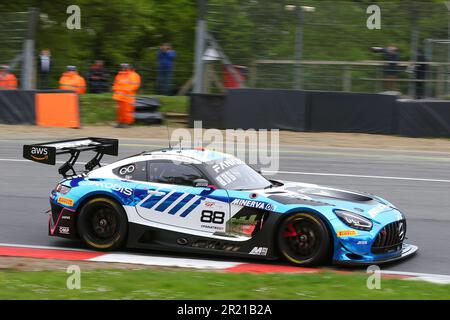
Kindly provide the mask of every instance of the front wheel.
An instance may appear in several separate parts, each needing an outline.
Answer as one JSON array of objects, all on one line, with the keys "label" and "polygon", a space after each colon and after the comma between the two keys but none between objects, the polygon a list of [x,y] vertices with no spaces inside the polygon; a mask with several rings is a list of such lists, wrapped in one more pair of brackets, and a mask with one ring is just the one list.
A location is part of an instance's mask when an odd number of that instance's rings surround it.
[{"label": "front wheel", "polygon": [[119,248],[124,242],[126,238],[128,226],[128,222],[127,217],[122,207],[114,201],[107,198],[102,197],[89,200],[82,208],[78,217],[77,224],[78,233],[83,241],[92,248],[103,250],[111,250]]},{"label": "front wheel", "polygon": [[308,266],[318,265],[324,263],[329,257],[331,245],[330,244],[330,236],[327,228],[324,222],[315,215],[308,213],[295,213],[284,220],[281,224],[278,233],[278,247],[284,258],[297,265]]}]

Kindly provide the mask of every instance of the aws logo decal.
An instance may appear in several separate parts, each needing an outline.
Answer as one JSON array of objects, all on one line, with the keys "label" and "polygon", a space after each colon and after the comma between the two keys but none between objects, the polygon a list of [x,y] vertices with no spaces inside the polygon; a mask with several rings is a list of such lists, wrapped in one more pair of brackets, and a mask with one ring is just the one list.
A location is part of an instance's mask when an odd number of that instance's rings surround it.
[{"label": "aws logo decal", "polygon": [[41,161],[48,160],[48,149],[43,147],[32,147],[30,152],[31,156],[34,160]]}]

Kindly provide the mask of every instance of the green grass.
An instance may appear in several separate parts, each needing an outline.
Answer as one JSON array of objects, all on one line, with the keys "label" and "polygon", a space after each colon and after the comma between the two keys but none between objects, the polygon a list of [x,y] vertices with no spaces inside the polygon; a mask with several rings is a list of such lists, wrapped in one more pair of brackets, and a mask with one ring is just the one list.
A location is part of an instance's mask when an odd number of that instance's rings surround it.
[{"label": "green grass", "polygon": [[450,299],[450,285],[438,285],[417,281],[409,281],[394,279],[381,279],[381,290],[369,290],[366,286],[367,277],[363,274],[350,275],[330,273],[308,274],[246,274],[193,271],[116,270],[81,271],[81,290],[70,290],[66,289],[66,280],[69,275],[62,271],[21,272],[17,271],[0,271],[0,299]]},{"label": "green grass", "polygon": [[[104,94],[90,94],[80,95],[81,123],[84,125],[101,124],[105,124],[116,120],[116,103],[112,98],[112,94],[108,93]],[[170,96],[148,95],[142,95],[145,96],[149,96],[158,98],[162,104],[159,111],[164,112],[188,113],[188,96]]]}]

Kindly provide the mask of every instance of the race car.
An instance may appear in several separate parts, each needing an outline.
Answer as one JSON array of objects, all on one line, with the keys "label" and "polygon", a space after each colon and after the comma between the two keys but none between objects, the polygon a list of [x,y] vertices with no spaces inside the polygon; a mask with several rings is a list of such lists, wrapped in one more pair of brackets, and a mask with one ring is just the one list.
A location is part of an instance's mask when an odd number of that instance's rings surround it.
[{"label": "race car", "polygon": [[[332,263],[357,265],[376,264],[398,260],[414,254],[418,246],[404,243],[407,225],[404,214],[388,201],[371,194],[321,186],[314,184],[268,179],[236,157],[215,151],[198,148],[169,148],[141,153],[104,166],[99,164],[104,154],[118,156],[118,140],[102,138],[84,138],[23,146],[23,154],[26,159],[52,165],[56,164],[56,155],[70,154],[70,159],[60,167],[59,171],[64,177],[50,193],[49,236],[83,240],[91,248],[99,250],[118,250],[122,247],[242,257],[251,257],[271,260],[283,258],[297,265],[308,266]],[[81,152],[94,151],[96,155],[85,166],[85,171],[76,174],[74,166]]]}]

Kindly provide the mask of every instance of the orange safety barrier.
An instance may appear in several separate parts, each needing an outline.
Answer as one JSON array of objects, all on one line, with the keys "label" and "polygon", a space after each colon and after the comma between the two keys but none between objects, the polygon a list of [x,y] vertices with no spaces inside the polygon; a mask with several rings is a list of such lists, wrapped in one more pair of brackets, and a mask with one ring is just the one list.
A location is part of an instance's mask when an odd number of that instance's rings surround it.
[{"label": "orange safety barrier", "polygon": [[76,128],[80,128],[80,116],[78,95],[75,93],[36,93],[35,98],[36,124],[40,126],[57,127]]}]

